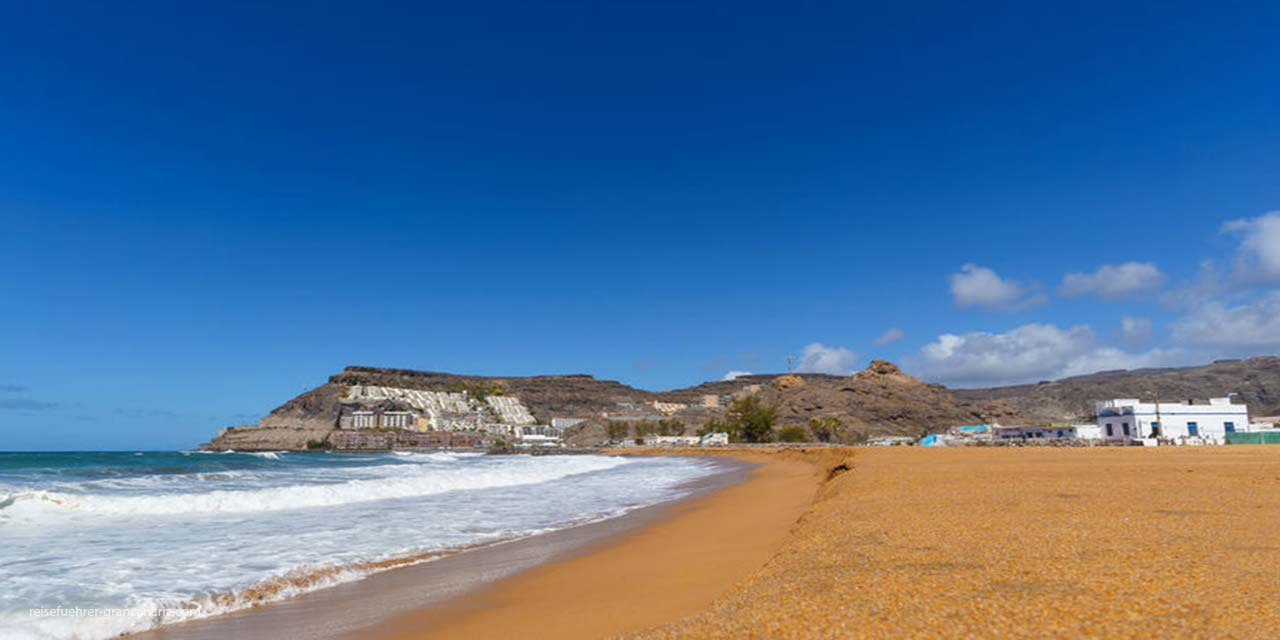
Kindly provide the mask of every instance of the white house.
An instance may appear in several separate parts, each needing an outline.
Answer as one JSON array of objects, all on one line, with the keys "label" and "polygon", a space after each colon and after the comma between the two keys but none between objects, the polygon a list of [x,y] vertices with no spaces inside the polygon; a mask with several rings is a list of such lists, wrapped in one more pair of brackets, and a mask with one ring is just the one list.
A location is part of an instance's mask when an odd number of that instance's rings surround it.
[{"label": "white house", "polygon": [[645,445],[653,447],[687,447],[698,446],[701,439],[697,436],[677,436],[651,435],[644,438]]},{"label": "white house", "polygon": [[1220,443],[1225,441],[1226,434],[1248,429],[1249,422],[1246,404],[1233,404],[1229,398],[1211,398],[1206,404],[1198,404],[1190,400],[1178,403],[1165,402],[1155,403],[1142,402],[1137,399],[1115,399],[1096,402],[1097,425],[1103,439],[1110,441],[1128,441],[1140,438],[1154,438],[1178,440],[1196,437],[1206,442]]},{"label": "white house", "polygon": [[706,434],[700,437],[699,441],[699,445],[708,447],[715,446],[727,446],[729,442],[728,434],[724,432],[716,432]]}]

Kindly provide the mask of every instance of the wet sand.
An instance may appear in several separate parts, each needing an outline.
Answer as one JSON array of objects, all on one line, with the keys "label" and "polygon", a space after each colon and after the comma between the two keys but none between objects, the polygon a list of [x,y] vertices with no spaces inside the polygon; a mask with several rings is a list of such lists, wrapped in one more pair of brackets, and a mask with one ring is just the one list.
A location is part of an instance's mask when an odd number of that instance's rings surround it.
[{"label": "wet sand", "polygon": [[814,461],[840,455],[828,451],[818,456],[778,451],[734,451],[731,457],[757,465],[748,480],[675,505],[643,527],[603,540],[575,556],[538,567],[458,597],[390,619],[384,623],[349,634],[346,638],[406,639],[551,638],[570,640],[607,637],[695,614],[764,565],[784,543],[800,515],[811,505],[821,474]]},{"label": "wet sand", "polygon": [[687,509],[707,495],[750,479],[753,465],[727,457],[722,460],[722,472],[687,485],[690,495],[682,500],[634,510],[624,516],[452,554],[424,563],[375,574],[360,580],[309,593],[294,598],[214,617],[173,625],[129,637],[150,640],[202,640],[275,638],[308,639],[336,638],[352,632],[354,637],[367,637],[366,628],[383,623],[397,615],[468,593],[485,585],[529,569],[586,553],[607,541]]}]

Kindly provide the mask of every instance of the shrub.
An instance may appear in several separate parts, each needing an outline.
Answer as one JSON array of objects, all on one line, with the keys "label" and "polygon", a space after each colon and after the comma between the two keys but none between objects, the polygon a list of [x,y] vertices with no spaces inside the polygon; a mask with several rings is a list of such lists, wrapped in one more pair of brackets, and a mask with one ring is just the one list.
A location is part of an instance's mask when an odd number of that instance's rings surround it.
[{"label": "shrub", "polygon": [[736,428],[727,421],[713,416],[701,428],[696,431],[697,435],[702,436],[713,433],[722,432],[728,433],[731,439],[736,439]]},{"label": "shrub", "polygon": [[776,407],[764,405],[756,395],[747,395],[734,401],[729,408],[729,420],[736,428],[737,435],[744,441],[755,443],[770,441],[776,419]]},{"label": "shrub", "polygon": [[843,426],[842,422],[839,417],[831,416],[816,417],[809,420],[809,429],[813,434],[815,439],[820,442],[830,442],[837,438],[841,431]]},{"label": "shrub", "polygon": [[683,435],[685,430],[685,426],[683,422],[674,418],[659,421],[656,426],[656,430],[659,435],[668,436],[674,436]]},{"label": "shrub", "polygon": [[779,442],[792,443],[804,442],[808,441],[808,434],[804,427],[799,425],[790,425],[781,428],[777,434]]},{"label": "shrub", "polygon": [[629,426],[627,423],[618,421],[609,421],[606,426],[606,432],[608,440],[612,442],[619,442],[625,439],[629,431]]}]

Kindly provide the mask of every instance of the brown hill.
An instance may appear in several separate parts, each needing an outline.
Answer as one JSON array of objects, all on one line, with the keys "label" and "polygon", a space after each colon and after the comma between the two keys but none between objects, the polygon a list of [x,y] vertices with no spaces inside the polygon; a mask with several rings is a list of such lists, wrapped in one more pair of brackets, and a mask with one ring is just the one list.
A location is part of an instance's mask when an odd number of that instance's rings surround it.
[{"label": "brown hill", "polygon": [[1046,421],[1090,418],[1093,414],[1095,400],[1118,398],[1160,399],[1166,401],[1222,397],[1235,392],[1239,401],[1248,405],[1252,416],[1270,416],[1280,413],[1280,357],[1262,356],[1241,360],[1218,361],[1206,366],[1101,372],[1049,382],[992,388],[957,390],[953,392],[960,399],[972,402],[1003,402],[1022,414],[1037,420]]},{"label": "brown hill", "polygon": [[840,418],[846,428],[846,436],[919,435],[953,426],[991,421],[1007,421],[1017,417],[1010,408],[1000,403],[960,401],[941,385],[926,384],[902,372],[896,365],[884,360],[875,360],[865,369],[845,378],[830,376],[805,379],[801,386],[769,384],[759,391],[762,400],[777,407],[780,424],[806,424],[811,418],[829,416]]},{"label": "brown hill", "polygon": [[[805,425],[811,417],[838,416],[850,435],[918,435],[955,425],[995,421],[1012,424],[1091,418],[1095,400],[1120,397],[1172,400],[1237,394],[1255,416],[1280,414],[1280,357],[1267,356],[1187,368],[1104,372],[1052,382],[985,389],[951,390],[911,378],[890,362],[879,360],[848,378],[822,374],[759,374],[663,392],[648,391],[586,375],[558,375],[515,377],[475,376],[413,370],[352,366],[335,375],[324,384],[284,403],[255,425],[227,431],[214,440],[212,447],[250,450],[303,448],[309,440],[325,440],[337,426],[341,398],[347,385],[362,384],[430,390],[449,391],[495,385],[520,398],[539,422],[547,423],[555,416],[593,419],[576,431],[576,442],[588,444],[600,441],[606,421],[620,415],[657,416],[659,411],[651,402],[698,404],[706,395],[722,399],[753,391],[778,409],[779,425]],[[675,414],[691,431],[725,409],[692,406]]]}]

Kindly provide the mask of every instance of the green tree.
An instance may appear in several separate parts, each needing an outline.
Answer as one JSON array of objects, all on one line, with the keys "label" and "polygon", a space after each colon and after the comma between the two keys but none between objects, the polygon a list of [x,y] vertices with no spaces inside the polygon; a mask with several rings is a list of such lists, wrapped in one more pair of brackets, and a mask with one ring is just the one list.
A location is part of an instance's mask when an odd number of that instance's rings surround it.
[{"label": "green tree", "polygon": [[823,416],[809,419],[809,428],[816,440],[824,443],[833,441],[841,432],[843,425],[842,421],[837,416]]},{"label": "green tree", "polygon": [[723,432],[728,434],[731,440],[738,440],[737,427],[728,420],[713,416],[695,433],[700,436],[708,435],[712,433]]},{"label": "green tree", "polygon": [[668,436],[675,436],[682,435],[685,430],[685,426],[683,422],[674,418],[670,418],[659,421],[656,428],[659,435]]},{"label": "green tree", "polygon": [[620,442],[626,438],[630,427],[627,423],[618,421],[609,421],[606,426],[606,430],[607,438],[612,442]]},{"label": "green tree", "polygon": [[792,443],[804,442],[808,441],[808,434],[803,426],[797,425],[788,425],[780,429],[777,434],[779,442]]},{"label": "green tree", "polygon": [[654,423],[644,421],[633,423],[632,431],[635,438],[642,439],[655,432],[655,427]]},{"label": "green tree", "polygon": [[743,441],[752,443],[767,442],[771,439],[776,418],[776,408],[763,403],[755,394],[744,396],[734,401],[729,408],[729,421],[736,426],[736,430]]}]

